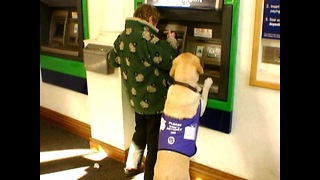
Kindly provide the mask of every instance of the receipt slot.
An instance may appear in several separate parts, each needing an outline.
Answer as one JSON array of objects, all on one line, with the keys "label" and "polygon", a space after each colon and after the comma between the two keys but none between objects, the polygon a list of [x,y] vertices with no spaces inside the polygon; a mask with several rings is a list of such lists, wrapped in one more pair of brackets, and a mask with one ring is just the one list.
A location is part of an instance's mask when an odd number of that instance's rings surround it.
[{"label": "receipt slot", "polygon": [[208,97],[208,101],[205,113],[200,120],[200,125],[226,133],[230,133],[232,125],[233,100],[234,92],[234,88],[236,53],[239,6],[239,1],[235,0],[174,0],[170,1],[166,0],[146,0],[142,1],[136,0],[135,8],[141,3],[151,4],[157,7],[160,12],[160,19],[157,27],[159,30],[159,39],[166,39],[165,30],[170,30],[176,32],[176,37],[178,41],[178,54],[185,52],[189,52],[194,54],[199,57],[204,70],[204,74],[200,76],[199,85],[202,86],[206,77],[211,77],[214,82],[210,89]]},{"label": "receipt slot", "polygon": [[84,61],[85,69],[88,71],[90,71],[102,74],[110,74],[114,73],[114,68],[109,67],[107,61],[107,52],[113,48],[111,46],[92,44],[88,44],[83,50],[84,57]]}]

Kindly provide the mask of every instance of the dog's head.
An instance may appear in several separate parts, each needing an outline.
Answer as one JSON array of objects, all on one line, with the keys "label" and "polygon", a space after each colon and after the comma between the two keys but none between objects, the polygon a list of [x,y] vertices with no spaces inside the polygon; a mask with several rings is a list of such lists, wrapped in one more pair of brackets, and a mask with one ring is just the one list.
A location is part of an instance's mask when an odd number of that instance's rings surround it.
[{"label": "dog's head", "polygon": [[204,73],[203,67],[201,66],[200,59],[192,53],[186,52],[187,53],[182,53],[176,57],[173,61],[173,64],[171,69],[170,70],[170,76],[174,78],[175,80],[180,81],[187,83],[194,83],[198,82],[199,78],[199,75]]}]

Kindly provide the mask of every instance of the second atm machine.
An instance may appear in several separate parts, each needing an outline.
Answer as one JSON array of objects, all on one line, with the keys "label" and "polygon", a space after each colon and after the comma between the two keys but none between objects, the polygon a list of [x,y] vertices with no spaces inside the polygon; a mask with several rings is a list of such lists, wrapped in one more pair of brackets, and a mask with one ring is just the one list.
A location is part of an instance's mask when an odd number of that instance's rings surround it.
[{"label": "second atm machine", "polygon": [[200,120],[200,125],[226,133],[230,133],[232,124],[234,80],[235,62],[237,35],[238,7],[238,1],[226,0],[149,0],[145,0],[144,3],[155,5],[159,9],[161,16],[158,25],[159,33],[159,37],[164,39],[167,37],[162,31],[169,29],[176,32],[178,43],[178,53],[187,52],[191,52],[200,58],[204,70],[204,74],[200,76],[199,84],[202,85],[205,78],[212,77],[214,83],[211,87],[206,111]]}]

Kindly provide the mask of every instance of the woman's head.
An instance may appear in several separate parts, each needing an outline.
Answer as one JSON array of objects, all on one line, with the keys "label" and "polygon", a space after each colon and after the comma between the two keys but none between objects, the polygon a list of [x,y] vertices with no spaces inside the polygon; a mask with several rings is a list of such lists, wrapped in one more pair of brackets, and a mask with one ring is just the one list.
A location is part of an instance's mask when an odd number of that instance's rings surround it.
[{"label": "woman's head", "polygon": [[140,4],[136,10],[135,11],[133,15],[135,17],[139,18],[148,22],[154,25],[155,27],[158,23],[160,18],[160,14],[156,7],[148,4]]}]

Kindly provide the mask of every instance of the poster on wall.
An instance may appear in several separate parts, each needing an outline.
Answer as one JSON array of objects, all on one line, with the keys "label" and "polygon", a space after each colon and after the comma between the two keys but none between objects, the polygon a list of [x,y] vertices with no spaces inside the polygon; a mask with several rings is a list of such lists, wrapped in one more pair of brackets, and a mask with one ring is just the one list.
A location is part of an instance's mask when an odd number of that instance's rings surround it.
[{"label": "poster on wall", "polygon": [[280,0],[265,0],[264,9],[263,21],[262,38],[277,39],[281,40],[280,39]]},{"label": "poster on wall", "polygon": [[252,59],[250,79],[250,85],[278,90],[280,90],[280,0],[257,0],[256,3],[255,21],[254,30],[254,38],[252,55]]}]

